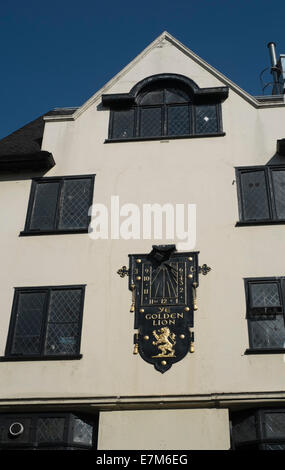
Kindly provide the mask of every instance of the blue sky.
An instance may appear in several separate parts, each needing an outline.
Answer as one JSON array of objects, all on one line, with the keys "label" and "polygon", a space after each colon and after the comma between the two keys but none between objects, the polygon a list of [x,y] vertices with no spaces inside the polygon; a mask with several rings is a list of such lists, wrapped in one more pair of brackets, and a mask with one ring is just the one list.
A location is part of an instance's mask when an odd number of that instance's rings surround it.
[{"label": "blue sky", "polygon": [[[285,9],[284,1],[276,0],[272,3],[262,0],[146,0],[142,2],[126,0],[104,2],[95,0],[50,0],[45,2],[38,0],[2,0],[0,13],[1,83],[0,91],[1,105],[0,138],[1,138],[54,107],[79,106],[119,71],[161,33],[166,30],[192,50],[252,95],[261,95],[259,75],[262,70],[270,65],[267,46],[268,41],[276,41],[278,54],[285,53],[285,39],[284,35]],[[264,75],[269,81],[270,75]]]}]

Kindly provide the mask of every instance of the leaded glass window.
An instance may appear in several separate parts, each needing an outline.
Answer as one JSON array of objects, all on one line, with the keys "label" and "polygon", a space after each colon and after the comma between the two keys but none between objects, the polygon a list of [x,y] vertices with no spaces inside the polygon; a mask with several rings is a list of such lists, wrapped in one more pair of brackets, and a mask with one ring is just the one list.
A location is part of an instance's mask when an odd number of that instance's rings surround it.
[{"label": "leaded glass window", "polygon": [[74,414],[70,412],[43,413],[39,412],[33,412],[29,413],[0,413],[0,450],[8,449],[31,450],[44,449],[48,450],[59,449],[72,450],[81,449],[88,450],[95,449],[97,445],[98,423],[98,413],[88,415]]},{"label": "leaded glass window", "polygon": [[29,223],[30,230],[52,230],[54,227],[54,222],[56,215],[57,204],[58,200],[60,183],[58,181],[54,181],[47,184],[42,183],[38,183],[34,189],[34,198],[32,211],[30,217],[30,225]]},{"label": "leaded glass window", "polygon": [[110,118],[109,135],[109,140],[118,140],[138,138],[173,137],[177,137],[197,135],[213,135],[221,133],[220,104],[197,104],[193,102],[189,92],[183,89],[176,88],[171,86],[151,89],[141,92],[137,98],[135,105],[129,108],[121,109],[116,108],[112,110]]},{"label": "leaded glass window", "polygon": [[264,170],[260,170],[258,171],[252,171],[241,174],[241,189],[243,202],[244,220],[260,220],[269,219],[269,204]]},{"label": "leaded glass window", "polygon": [[26,357],[65,356],[75,356],[79,354],[82,317],[84,294],[84,286],[67,286],[63,287],[23,288],[16,288],[6,351],[6,356],[17,357],[17,356]]},{"label": "leaded glass window", "polygon": [[15,322],[13,340],[11,347],[11,353],[16,354],[31,355],[40,353],[40,345],[41,329],[43,321],[46,293],[41,291],[33,292],[23,292],[19,291],[17,294],[17,309],[15,315]]},{"label": "leaded glass window", "polygon": [[232,444],[232,449],[237,450],[285,450],[285,408],[279,408],[265,409],[261,408],[259,409],[253,409],[231,412]]},{"label": "leaded glass window", "polygon": [[116,139],[132,138],[134,135],[134,130],[135,120],[134,122],[135,114],[135,110],[131,108],[132,109],[124,109],[114,112],[113,117],[113,125],[112,130],[113,138]]},{"label": "leaded glass window", "polygon": [[149,137],[158,136],[162,135],[162,109],[159,107],[142,107],[140,111],[140,136],[145,137]]},{"label": "leaded glass window", "polygon": [[285,287],[285,278],[280,278],[268,279],[246,279],[247,315],[249,335],[250,349],[256,350],[273,349],[283,349],[285,345],[284,301]]},{"label": "leaded glass window", "polygon": [[73,441],[76,443],[81,443],[87,445],[92,445],[93,433],[93,426],[89,423],[83,421],[80,419],[76,418],[74,419],[73,436]]},{"label": "leaded glass window", "polygon": [[191,126],[192,114],[187,106],[168,106],[168,135],[188,135],[191,130]]},{"label": "leaded glass window", "polygon": [[64,431],[65,419],[62,417],[42,417],[37,420],[36,438],[37,442],[44,442],[63,441],[64,435]]},{"label": "leaded glass window", "polygon": [[248,319],[249,325],[249,329],[251,348],[256,349],[263,349],[267,348],[272,349],[277,349],[284,348],[285,344],[285,333],[284,320],[283,315],[256,315],[255,317],[251,317]]},{"label": "leaded glass window", "polygon": [[277,308],[281,307],[281,302],[279,286],[279,282],[275,281],[270,282],[249,282],[250,306],[251,310],[254,309],[259,309],[263,312],[262,308],[266,312],[271,309],[275,307]]},{"label": "leaded glass window", "polygon": [[272,182],[273,196],[274,200],[275,212],[276,219],[284,220],[285,218],[285,169],[281,169],[277,170],[272,169],[271,174]]},{"label": "leaded glass window", "polygon": [[253,223],[268,223],[281,221],[285,221],[285,168],[277,166],[263,166],[261,167],[245,167],[236,169],[237,175],[237,185],[238,193],[240,222]]},{"label": "leaded glass window", "polygon": [[283,411],[277,411],[272,410],[264,412],[263,427],[263,429],[265,437],[272,438],[284,438],[285,440],[285,412]]},{"label": "leaded glass window", "polygon": [[41,178],[33,180],[25,228],[23,234],[51,233],[58,232],[87,231],[90,220],[89,209],[92,204],[94,180],[94,175],[90,176]]},{"label": "leaded glass window", "polygon": [[216,105],[197,105],[195,109],[196,113],[196,134],[214,134],[218,132],[218,126],[217,109]]},{"label": "leaded glass window", "polygon": [[240,412],[234,415],[232,430],[232,437],[236,445],[244,443],[256,439],[256,418],[255,414],[249,411],[243,411],[245,412]]}]

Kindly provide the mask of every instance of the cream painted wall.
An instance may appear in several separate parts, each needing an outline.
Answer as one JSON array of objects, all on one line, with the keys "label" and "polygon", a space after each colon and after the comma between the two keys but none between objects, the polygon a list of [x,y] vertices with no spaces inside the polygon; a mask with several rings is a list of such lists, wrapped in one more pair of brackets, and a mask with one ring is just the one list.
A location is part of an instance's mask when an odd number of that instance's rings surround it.
[{"label": "cream painted wall", "polygon": [[99,450],[210,450],[228,450],[230,446],[228,419],[228,410],[197,409],[199,410],[156,410],[101,412],[99,424],[98,447]]},{"label": "cream painted wall", "polygon": [[[0,356],[4,355],[13,298],[14,287],[52,285],[87,284],[86,290],[81,347],[82,359],[78,361],[0,362],[0,400],[19,399],[97,398],[108,401],[108,397],[180,396],[285,390],[285,363],[282,355],[244,356],[248,344],[243,277],[285,275],[283,225],[235,228],[238,214],[234,166],[264,164],[275,154],[277,139],[283,137],[285,107],[257,110],[232,90],[222,107],[225,137],[184,139],[166,141],[132,142],[104,144],[108,129],[109,112],[98,110],[100,98],[74,121],[46,122],[43,148],[53,153],[57,165],[44,176],[95,174],[94,202],[109,204],[111,195],[119,195],[121,204],[131,202],[140,206],[144,203],[197,203],[197,248],[200,252],[200,264],[206,263],[213,268],[207,277],[202,277],[198,293],[198,310],[195,314],[195,351],[162,375],[138,356],[133,356],[133,316],[129,312],[131,298],[126,279],[121,279],[116,273],[121,266],[128,263],[128,253],[150,252],[152,245],[165,241],[129,240],[92,240],[85,234],[19,237],[25,222],[31,179],[14,176],[2,178],[0,186],[1,241],[0,252],[1,259],[0,284],[1,305],[0,324]],[[147,76],[162,72],[179,73],[190,77],[201,87],[222,86],[220,81],[167,41],[148,53],[109,89],[107,93],[126,92],[137,82]]]}]

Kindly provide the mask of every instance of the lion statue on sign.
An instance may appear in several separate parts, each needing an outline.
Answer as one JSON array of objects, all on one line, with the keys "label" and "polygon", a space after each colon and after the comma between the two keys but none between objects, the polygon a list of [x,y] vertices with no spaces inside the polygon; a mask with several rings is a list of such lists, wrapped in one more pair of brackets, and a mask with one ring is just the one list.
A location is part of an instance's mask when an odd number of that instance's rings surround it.
[{"label": "lion statue on sign", "polygon": [[168,327],[164,327],[159,330],[158,331],[159,334],[157,334],[156,330],[153,331],[153,335],[157,341],[153,341],[152,344],[157,347],[160,351],[160,353],[156,356],[152,356],[155,357],[174,357],[175,352],[174,347],[176,343],[176,339],[175,341],[176,335],[173,333],[171,333],[169,328]]}]

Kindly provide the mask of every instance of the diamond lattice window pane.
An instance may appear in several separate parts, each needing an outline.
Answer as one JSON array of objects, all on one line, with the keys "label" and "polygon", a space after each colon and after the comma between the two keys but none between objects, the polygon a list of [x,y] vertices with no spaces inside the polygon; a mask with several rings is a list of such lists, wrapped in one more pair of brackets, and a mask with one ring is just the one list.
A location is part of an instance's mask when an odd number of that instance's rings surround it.
[{"label": "diamond lattice window pane", "polygon": [[47,327],[46,341],[45,346],[45,353],[53,355],[54,354],[76,354],[78,349],[79,325],[76,323],[49,323]]},{"label": "diamond lattice window pane", "polygon": [[164,99],[164,94],[163,90],[155,90],[145,93],[139,101],[140,106],[141,105],[145,105],[162,104]]},{"label": "diamond lattice window pane", "polygon": [[257,315],[248,319],[251,348],[285,348],[285,333],[284,320],[283,315],[269,315]]},{"label": "diamond lattice window pane", "polygon": [[45,442],[49,442],[64,441],[64,432],[65,418],[39,418],[37,422],[36,438],[37,442],[41,443]]},{"label": "diamond lattice window pane", "polygon": [[90,204],[91,185],[92,181],[91,179],[84,178],[82,179],[75,179],[65,180],[64,183],[61,200],[61,206],[59,224],[59,229],[73,229],[88,228],[88,212]]},{"label": "diamond lattice window pane", "polygon": [[91,446],[92,445],[93,431],[93,426],[85,422],[78,418],[75,418],[74,422],[73,435],[73,441],[76,443],[80,443]]},{"label": "diamond lattice window pane", "polygon": [[82,289],[63,289],[61,290],[54,290],[51,294],[48,316],[48,322],[45,347],[45,354],[76,354],[78,349],[79,327],[79,322],[81,309]]},{"label": "diamond lattice window pane", "polygon": [[272,170],[272,179],[274,191],[274,197],[276,209],[276,214],[278,219],[285,219],[285,170],[277,170],[279,171],[274,170],[273,172]]},{"label": "diamond lattice window pane", "polygon": [[175,103],[179,103],[188,102],[190,101],[188,95],[183,90],[172,88],[167,88],[169,89],[165,89],[165,100],[166,104]]},{"label": "diamond lattice window pane", "polygon": [[50,182],[46,183],[37,183],[34,197],[34,201],[33,206],[30,223],[30,227],[28,227],[32,230],[51,230],[55,228],[55,220],[58,197],[59,186],[59,182]]},{"label": "diamond lattice window pane", "polygon": [[56,289],[51,292],[49,308],[48,319],[49,322],[64,322],[68,323],[73,322],[77,322],[79,319],[81,308],[82,289],[65,289],[58,290]]},{"label": "diamond lattice window pane", "polygon": [[285,450],[285,444],[277,444],[271,443],[273,444],[267,444],[263,446],[263,449],[266,450]]},{"label": "diamond lattice window pane", "polygon": [[265,415],[264,429],[265,437],[268,438],[285,438],[285,413],[283,412],[266,412]]},{"label": "diamond lattice window pane", "polygon": [[190,126],[189,109],[188,104],[184,106],[172,106],[168,107],[168,135],[190,135]]},{"label": "diamond lattice window pane", "polygon": [[278,283],[274,282],[270,283],[250,283],[249,286],[250,302],[250,306],[253,308],[279,307],[281,306],[280,296],[278,287]]},{"label": "diamond lattice window pane", "polygon": [[142,108],[140,116],[141,117],[140,128],[140,136],[144,137],[148,137],[161,136],[162,134],[162,108]]},{"label": "diamond lattice window pane", "polygon": [[246,412],[237,414],[234,418],[232,422],[233,426],[232,431],[233,429],[233,438],[235,443],[239,443],[256,439],[256,425],[255,414],[249,414]]},{"label": "diamond lattice window pane", "polygon": [[265,174],[263,170],[248,172],[241,174],[241,191],[243,206],[243,216],[244,220],[265,220],[270,218],[267,190],[266,185]]},{"label": "diamond lattice window pane", "polygon": [[199,105],[195,107],[196,111],[196,134],[210,134],[218,132],[218,125],[216,105]]},{"label": "diamond lattice window pane", "polygon": [[43,311],[46,294],[42,292],[32,293],[19,293],[17,311],[14,335],[11,351],[12,354],[40,354],[40,339],[43,317]]},{"label": "diamond lattice window pane", "polygon": [[130,138],[134,136],[134,109],[130,109],[126,110],[118,110],[113,112],[112,138],[117,139]]}]

